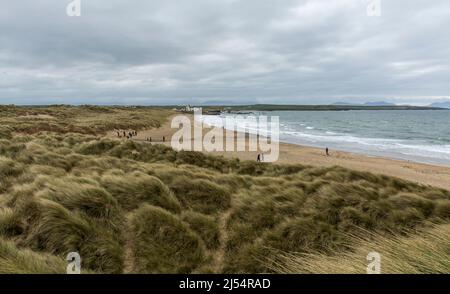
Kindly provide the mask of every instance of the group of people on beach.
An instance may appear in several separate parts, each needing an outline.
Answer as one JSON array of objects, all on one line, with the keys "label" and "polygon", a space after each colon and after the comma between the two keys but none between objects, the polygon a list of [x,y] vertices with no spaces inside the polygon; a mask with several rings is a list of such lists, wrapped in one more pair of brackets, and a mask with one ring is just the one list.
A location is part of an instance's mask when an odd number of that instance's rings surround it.
[{"label": "group of people on beach", "polygon": [[[115,133],[116,133],[118,138],[121,138],[132,139],[138,135],[138,132],[134,130],[116,130]],[[148,137],[144,139],[148,142],[152,142],[152,137]],[[166,137],[164,135],[162,138],[162,142],[164,142],[166,141]]]},{"label": "group of people on beach", "polygon": [[[134,130],[116,130],[115,133],[117,134],[117,138],[121,138],[132,139],[138,135],[138,132]],[[148,142],[153,142],[153,141],[152,137],[148,137],[144,139]],[[166,138],[164,135],[162,138],[162,143],[166,142]]]},{"label": "group of people on beach", "polygon": [[[134,130],[116,130],[117,137],[120,138],[124,138],[131,139],[139,134],[138,133],[138,132]],[[264,153],[258,153],[257,156],[257,162],[264,162]],[[325,149],[325,152],[326,156],[330,156],[329,149],[327,146]],[[145,138],[147,142],[152,142],[152,137]],[[162,137],[162,142],[165,142],[166,140],[165,136]]]},{"label": "group of people on beach", "polygon": [[118,138],[122,138],[132,139],[133,137],[138,135],[138,132],[134,130],[116,130],[117,136]]}]

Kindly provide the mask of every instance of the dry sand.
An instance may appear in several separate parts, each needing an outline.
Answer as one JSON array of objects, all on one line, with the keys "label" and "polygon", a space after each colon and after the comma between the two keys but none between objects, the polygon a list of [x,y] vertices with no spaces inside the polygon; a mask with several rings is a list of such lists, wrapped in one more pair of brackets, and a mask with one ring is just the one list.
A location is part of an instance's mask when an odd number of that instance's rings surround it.
[{"label": "dry sand", "polygon": [[[301,164],[315,166],[333,166],[335,165],[360,171],[364,171],[392,176],[419,183],[426,184],[450,190],[450,168],[448,167],[417,163],[409,161],[391,159],[387,158],[369,156],[346,152],[330,150],[330,156],[326,156],[323,149],[302,146],[284,143],[280,143],[280,151],[278,163],[289,164]],[[146,130],[138,132],[138,136],[133,139],[146,142],[146,139],[151,137],[153,143],[162,143],[163,135],[166,139],[165,145],[170,146],[170,138],[177,130],[170,127],[171,118],[168,122],[161,127],[156,129]],[[231,158],[236,157],[242,160],[256,160],[257,152],[210,152],[208,154],[221,155],[227,158]],[[116,133],[110,133],[109,137],[117,137]],[[190,115],[192,122],[194,116]]]}]

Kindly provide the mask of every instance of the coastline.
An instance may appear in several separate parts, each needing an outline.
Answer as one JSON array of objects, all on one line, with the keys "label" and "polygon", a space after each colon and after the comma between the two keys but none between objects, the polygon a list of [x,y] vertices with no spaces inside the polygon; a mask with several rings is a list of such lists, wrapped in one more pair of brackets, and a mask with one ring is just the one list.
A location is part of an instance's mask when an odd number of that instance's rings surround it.
[{"label": "coastline", "polygon": [[[330,150],[330,156],[326,156],[324,150],[319,148],[280,142],[280,152],[278,161],[274,164],[300,164],[321,167],[340,166],[354,170],[374,173],[397,177],[406,180],[450,190],[450,167],[416,162],[377,156],[367,155],[343,151]],[[171,120],[175,115],[168,118],[167,122],[159,128],[139,131],[135,141],[147,142],[147,138],[152,137],[153,143],[162,144],[170,146],[170,138],[177,130],[170,127]],[[222,156],[226,158],[238,158],[241,160],[256,160],[257,152],[232,152],[220,151],[208,152],[204,151],[205,153]],[[108,134],[108,136],[113,138],[115,134]],[[162,141],[163,135],[166,139],[164,144]],[[193,122],[193,115],[189,115],[188,115]]]}]

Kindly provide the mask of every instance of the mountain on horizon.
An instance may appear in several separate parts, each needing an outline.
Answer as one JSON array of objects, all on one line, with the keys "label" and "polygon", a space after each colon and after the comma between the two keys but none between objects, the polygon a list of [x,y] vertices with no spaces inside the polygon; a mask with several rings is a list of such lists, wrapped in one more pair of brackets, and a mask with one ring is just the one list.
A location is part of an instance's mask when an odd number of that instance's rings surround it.
[{"label": "mountain on horizon", "polygon": [[331,105],[352,106],[395,106],[396,104],[390,102],[382,101],[371,101],[363,103],[358,103],[340,102],[336,102]]},{"label": "mountain on horizon", "polygon": [[430,104],[431,107],[435,107],[444,108],[450,109],[450,101],[440,101],[442,102],[437,102]]}]

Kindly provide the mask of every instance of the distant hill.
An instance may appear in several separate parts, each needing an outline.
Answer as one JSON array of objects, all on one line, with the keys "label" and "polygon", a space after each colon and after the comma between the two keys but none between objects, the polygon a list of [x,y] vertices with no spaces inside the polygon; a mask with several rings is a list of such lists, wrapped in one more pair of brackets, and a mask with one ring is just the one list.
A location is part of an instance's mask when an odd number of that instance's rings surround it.
[{"label": "distant hill", "polygon": [[446,108],[450,109],[450,101],[445,101],[441,102],[436,102],[431,104],[430,106],[433,107]]},{"label": "distant hill", "polygon": [[206,110],[211,109],[220,110],[225,108],[229,111],[337,111],[360,110],[437,110],[441,108],[433,107],[412,106],[406,105],[383,105],[379,106],[357,105],[294,105],[272,104],[254,104],[256,105],[250,105],[210,106],[203,108]]},{"label": "distant hill", "polygon": [[256,101],[248,100],[238,101],[238,102],[231,100],[209,100],[199,103],[196,104],[204,106],[214,106],[233,105],[243,105],[254,104],[255,102]]},{"label": "distant hill", "polygon": [[395,106],[396,104],[384,101],[370,101],[368,102],[362,103],[358,103],[340,102],[336,102],[331,105],[344,106]]},{"label": "distant hill", "polygon": [[362,105],[369,106],[395,106],[395,104],[393,103],[382,101],[377,101],[373,102],[367,102]]},{"label": "distant hill", "polygon": [[345,106],[352,105],[361,105],[357,103],[340,102],[339,102],[336,102],[331,105],[337,105],[337,106],[341,105]]}]

